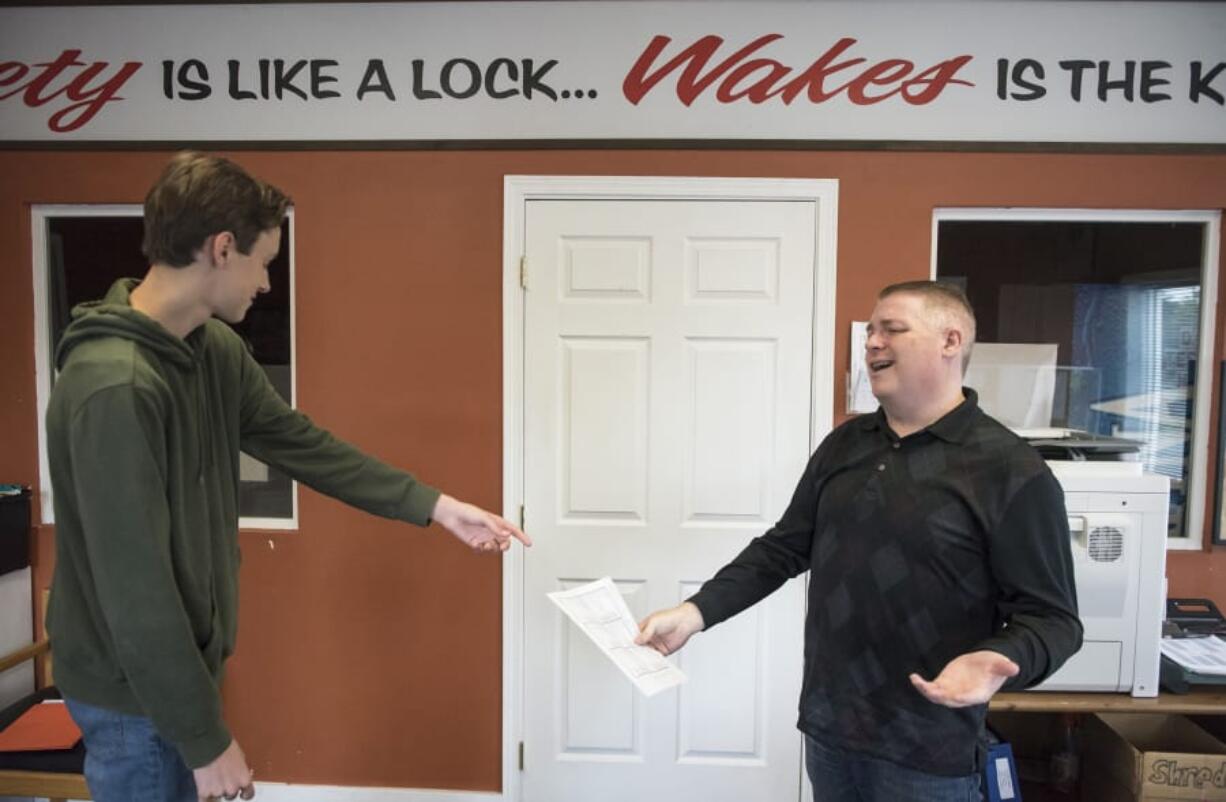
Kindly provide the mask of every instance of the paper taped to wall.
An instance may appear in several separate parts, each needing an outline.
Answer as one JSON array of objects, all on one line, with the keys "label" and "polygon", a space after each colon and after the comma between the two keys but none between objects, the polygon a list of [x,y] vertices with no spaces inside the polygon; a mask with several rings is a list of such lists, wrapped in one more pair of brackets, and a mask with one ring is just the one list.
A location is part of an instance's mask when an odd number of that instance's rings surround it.
[{"label": "paper taped to wall", "polygon": [[606,577],[572,589],[546,594],[571,620],[634,684],[645,696],[650,696],[686,681],[684,673],[652,648],[634,644],[639,629],[624,599],[610,578]]},{"label": "paper taped to wall", "polygon": [[865,360],[868,321],[852,321],[850,332],[850,351],[847,405],[847,413],[871,413],[876,411],[879,404],[873,393]]}]

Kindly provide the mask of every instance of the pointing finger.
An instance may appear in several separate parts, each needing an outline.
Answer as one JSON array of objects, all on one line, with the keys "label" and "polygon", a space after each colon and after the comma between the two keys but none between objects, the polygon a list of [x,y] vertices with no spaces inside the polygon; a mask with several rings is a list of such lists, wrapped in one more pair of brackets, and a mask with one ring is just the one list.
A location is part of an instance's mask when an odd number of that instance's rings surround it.
[{"label": "pointing finger", "polygon": [[506,524],[508,530],[508,534],[516,538],[525,546],[532,546],[532,539],[524,532],[508,522]]}]

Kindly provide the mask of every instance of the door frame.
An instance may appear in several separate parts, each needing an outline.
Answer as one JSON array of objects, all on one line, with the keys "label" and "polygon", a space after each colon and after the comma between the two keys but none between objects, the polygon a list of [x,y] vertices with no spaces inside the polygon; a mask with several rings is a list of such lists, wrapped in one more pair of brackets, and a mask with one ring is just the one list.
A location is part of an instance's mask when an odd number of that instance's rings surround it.
[{"label": "door frame", "polygon": [[[503,516],[521,523],[524,471],[524,392],[525,292],[534,291],[529,266],[526,291],[521,284],[521,257],[524,252],[527,201],[535,200],[604,200],[813,201],[815,205],[815,249],[813,354],[810,414],[810,451],[832,428],[834,405],[834,370],[838,179],[807,179],[598,176],[533,176],[511,175],[504,177],[503,232]],[[503,624],[502,631],[502,800],[517,801],[521,795],[519,752],[524,733],[523,620],[524,550],[514,547],[503,558],[502,591]]]}]

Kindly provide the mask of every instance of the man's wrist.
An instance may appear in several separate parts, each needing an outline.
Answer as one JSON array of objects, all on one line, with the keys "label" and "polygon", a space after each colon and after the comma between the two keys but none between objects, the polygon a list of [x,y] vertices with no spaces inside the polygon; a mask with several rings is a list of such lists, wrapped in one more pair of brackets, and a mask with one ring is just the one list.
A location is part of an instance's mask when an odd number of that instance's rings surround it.
[{"label": "man's wrist", "polygon": [[206,767],[218,759],[229,747],[233,740],[232,736],[224,724],[219,722],[217,726],[212,728],[207,732],[195,738],[175,744],[187,766],[194,770]]},{"label": "man's wrist", "polygon": [[693,629],[692,632],[699,632],[705,629],[705,621],[701,610],[694,602],[686,600],[681,606],[688,609]]},{"label": "man's wrist", "polygon": [[431,519],[436,522],[447,527],[453,516],[454,507],[456,500],[444,493],[440,493],[435,503],[431,513]]}]

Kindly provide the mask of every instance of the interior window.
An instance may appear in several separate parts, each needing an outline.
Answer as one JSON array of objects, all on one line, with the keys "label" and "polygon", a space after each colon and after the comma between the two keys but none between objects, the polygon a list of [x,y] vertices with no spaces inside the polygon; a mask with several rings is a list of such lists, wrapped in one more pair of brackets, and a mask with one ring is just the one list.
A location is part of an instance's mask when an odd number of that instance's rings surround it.
[{"label": "interior window", "polygon": [[1091,222],[1071,220],[942,220],[938,222],[936,278],[962,285],[977,313],[978,335],[967,382],[981,392],[984,408],[1009,425],[1038,437],[1051,436],[1044,455],[1064,459],[1123,459],[1143,462],[1144,471],[1168,476],[1171,481],[1169,536],[1200,541],[1199,532],[1188,532],[1192,453],[1201,337],[1202,274],[1207,225],[1199,222]]},{"label": "interior window", "polygon": [[[97,214],[46,214],[46,272],[49,360],[71,318],[71,309],[80,302],[100,299],[118,277],[143,277],[148,265],[141,251],[144,224],[136,206],[131,213]],[[282,223],[282,250],[269,266],[271,291],[258,297],[242,323],[233,327],[250,345],[254,356],[282,397],[292,404],[290,269],[291,217]],[[242,526],[255,527],[294,518],[294,488],[289,477],[243,454],[240,466],[239,506]]]}]

